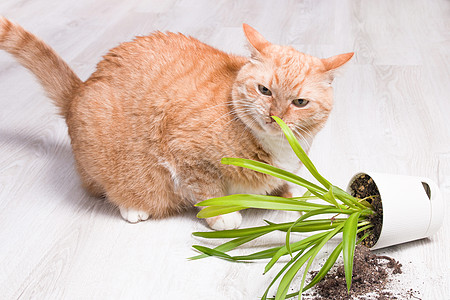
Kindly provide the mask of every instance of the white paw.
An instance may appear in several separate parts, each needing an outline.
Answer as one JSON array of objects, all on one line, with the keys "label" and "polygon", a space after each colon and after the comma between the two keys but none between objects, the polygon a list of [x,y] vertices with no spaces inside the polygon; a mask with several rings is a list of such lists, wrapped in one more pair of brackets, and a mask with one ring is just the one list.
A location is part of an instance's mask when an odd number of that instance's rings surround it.
[{"label": "white paw", "polygon": [[231,213],[222,215],[214,217],[208,218],[206,220],[211,229],[218,230],[226,230],[235,229],[239,227],[241,225],[242,219],[240,212],[233,212]]},{"label": "white paw", "polygon": [[149,214],[147,212],[130,208],[120,207],[119,206],[121,216],[127,221],[131,223],[138,223],[138,222],[147,220],[149,218]]}]

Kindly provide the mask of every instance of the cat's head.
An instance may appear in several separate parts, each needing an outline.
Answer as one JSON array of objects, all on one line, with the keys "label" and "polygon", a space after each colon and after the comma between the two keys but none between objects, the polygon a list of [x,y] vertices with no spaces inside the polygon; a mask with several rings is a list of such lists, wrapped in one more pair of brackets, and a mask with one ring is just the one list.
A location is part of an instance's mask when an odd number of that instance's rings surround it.
[{"label": "cat's head", "polygon": [[273,135],[280,134],[281,130],[271,117],[272,115],[280,117],[295,133],[308,139],[315,135],[325,124],[333,105],[332,83],[334,70],[346,63],[352,57],[354,53],[347,53],[324,59],[317,58],[300,52],[291,47],[272,44],[254,29],[245,23],[243,27],[251,52],[251,58],[240,70],[233,87],[233,108],[236,115],[249,127],[257,133]]}]

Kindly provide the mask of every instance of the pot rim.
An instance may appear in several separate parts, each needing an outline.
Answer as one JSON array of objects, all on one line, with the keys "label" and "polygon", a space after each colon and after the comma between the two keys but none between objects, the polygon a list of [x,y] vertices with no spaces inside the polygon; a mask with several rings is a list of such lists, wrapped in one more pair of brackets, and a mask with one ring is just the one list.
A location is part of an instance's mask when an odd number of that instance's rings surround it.
[{"label": "pot rim", "polygon": [[[370,249],[377,249],[431,236],[442,226],[444,213],[442,196],[437,185],[430,179],[417,176],[407,176],[365,171],[356,173],[351,178],[347,186],[347,192],[352,194],[351,184],[362,175],[366,175],[372,178],[379,191],[383,216],[382,219],[381,231],[377,241]],[[431,191],[431,196],[429,197],[424,186],[424,182],[428,185]]]}]

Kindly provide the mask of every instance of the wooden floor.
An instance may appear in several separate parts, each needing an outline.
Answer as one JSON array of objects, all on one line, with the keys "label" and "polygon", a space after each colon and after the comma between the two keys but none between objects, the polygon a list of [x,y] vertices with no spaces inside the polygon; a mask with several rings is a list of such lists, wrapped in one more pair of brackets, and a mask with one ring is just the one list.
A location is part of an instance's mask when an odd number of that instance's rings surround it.
[{"label": "wooden floor", "polygon": [[[241,25],[244,21],[253,26],[274,43],[289,44],[304,52],[321,57],[352,51],[357,55],[334,82],[336,105],[328,124],[315,141],[310,155],[318,168],[333,182],[344,187],[353,173],[360,170],[427,176],[438,182],[447,204],[450,198],[450,6],[449,0],[317,1],[227,1],[191,0],[151,1],[95,0],[60,1],[40,0],[29,1],[1,0],[0,14],[12,19],[38,35],[56,49],[82,79],[87,79],[105,51],[119,43],[156,30],[183,32],[226,51],[247,55]],[[264,263],[234,264],[216,259],[187,261],[195,253],[191,248],[192,244],[209,243],[192,237],[191,232],[208,230],[203,222],[196,219],[194,210],[173,218],[132,225],[123,221],[116,209],[104,201],[89,197],[81,187],[76,173],[65,124],[32,76],[5,53],[0,53],[0,299],[7,299],[183,299],[259,299],[273,274],[263,275]],[[450,216],[448,204],[443,228],[432,238],[380,250],[403,262],[405,273],[397,277],[390,290],[404,294],[405,287],[416,290],[415,297],[433,300],[450,299]],[[245,214],[244,226],[260,224],[262,219],[281,220],[294,217],[287,214],[252,211]],[[282,234],[267,237],[264,242],[283,242]]]}]

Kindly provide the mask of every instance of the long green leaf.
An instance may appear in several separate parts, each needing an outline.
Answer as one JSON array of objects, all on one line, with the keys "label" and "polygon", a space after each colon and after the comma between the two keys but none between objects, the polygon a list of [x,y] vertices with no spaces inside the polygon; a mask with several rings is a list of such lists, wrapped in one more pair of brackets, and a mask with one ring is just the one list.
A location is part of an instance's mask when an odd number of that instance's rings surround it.
[{"label": "long green leaf", "polygon": [[[305,214],[295,221],[287,231],[286,236],[286,243],[285,243],[287,251],[292,257],[292,253],[290,247],[290,237],[292,229],[301,222],[313,216],[323,214],[332,213],[336,212],[336,208],[332,208],[328,209],[319,209],[312,211],[309,212]],[[326,220],[330,222],[330,226],[332,224],[332,220]]]},{"label": "long green leaf", "polygon": [[359,239],[357,242],[357,244],[359,244],[363,241],[369,236],[373,234],[373,232],[368,232],[366,233],[360,238]]},{"label": "long green leaf", "polygon": [[209,206],[211,207],[206,207],[201,210],[197,215],[198,218],[207,218],[225,214],[246,209],[246,207],[238,206],[213,206],[215,207]]},{"label": "long green leaf", "polygon": [[358,202],[358,199],[353,197],[343,190],[338,187],[333,185],[332,188],[331,188],[336,198],[337,198],[341,201],[348,206],[352,208],[358,208],[356,207],[362,208],[366,208],[364,205]]},{"label": "long green leaf", "polygon": [[278,287],[277,292],[275,298],[275,300],[281,300],[285,299],[287,292],[292,281],[294,277],[300,269],[306,262],[311,256],[314,252],[314,247],[313,247],[300,257],[295,262],[286,272],[281,281]]},{"label": "long green leaf", "polygon": [[303,149],[292,131],[281,119],[275,116],[271,116],[278,124],[281,128],[293,150],[297,156],[312,175],[328,190],[332,187],[331,183],[327,180],[318,172],[316,168]]},{"label": "long green leaf", "polygon": [[[277,274],[273,279],[267,288],[261,300],[266,300],[268,299],[267,296],[270,289],[273,285],[284,272],[295,262],[299,259],[299,258],[304,252],[307,247],[304,249],[303,249],[297,253],[297,255],[287,263],[285,265]],[[271,298],[269,299],[273,299],[275,298]],[[311,245],[312,244],[308,245],[311,246]]]},{"label": "long green leaf", "polygon": [[[194,245],[193,247],[204,254],[206,257],[213,256],[221,258],[232,261],[246,261],[264,259],[270,258],[278,251],[280,247],[275,247],[254,253],[248,255],[232,256],[225,253],[226,249],[222,250],[218,247],[214,248],[214,249],[206,247]],[[192,258],[197,260],[197,257]]]},{"label": "long green leaf", "polygon": [[[292,226],[293,222],[287,223],[271,223],[271,225],[266,225],[254,227],[238,229],[226,230],[218,231],[198,232],[194,232],[193,235],[198,237],[207,238],[235,238],[249,236],[256,234],[266,234],[277,230],[282,231],[286,231]],[[331,223],[329,219],[325,219],[321,220],[308,220],[301,223],[292,228],[291,232],[311,232],[321,230],[325,230],[334,228],[345,221],[347,219],[336,219]]]},{"label": "long green leaf", "polygon": [[303,193],[302,197],[307,197],[312,195],[312,193],[308,190],[306,190],[304,194]]},{"label": "long green leaf", "polygon": [[209,256],[214,256],[229,260],[232,260],[232,257],[225,253],[221,251],[198,245],[193,245],[192,247],[197,250]]},{"label": "long green leaf", "polygon": [[289,228],[292,223],[286,223],[284,224],[266,225],[262,226],[247,228],[217,231],[201,232],[194,232],[193,235],[198,237],[209,238],[234,238],[241,237],[258,234],[262,233],[266,234],[276,230],[281,230]]},{"label": "long green leaf", "polygon": [[301,177],[284,170],[275,167],[264,163],[248,159],[236,158],[225,157],[221,159],[222,164],[232,165],[246,168],[262,173],[267,174],[304,187],[320,198],[322,194],[327,192],[327,190]]},{"label": "long green leaf", "polygon": [[[299,291],[303,291],[304,286],[306,278],[312,263],[314,260],[318,252],[319,251],[315,251],[311,256],[308,261],[305,267],[303,274]],[[304,293],[301,293],[298,299],[301,300],[302,298],[302,294]]]},{"label": "long green leaf", "polygon": [[358,223],[358,219],[361,213],[362,212],[356,212],[348,217],[348,219],[345,223],[343,230],[343,235],[342,239],[343,247],[343,252],[344,268],[347,286],[347,289],[350,290],[351,286],[352,279],[353,263],[356,240],[357,229]]},{"label": "long green leaf", "polygon": [[257,260],[262,259],[266,259],[270,258],[282,247],[280,246],[276,247],[275,247],[264,250],[246,255],[234,256],[233,257],[234,260],[239,261]]},{"label": "long green leaf", "polygon": [[[322,238],[328,234],[328,232],[321,232],[308,237],[297,242],[291,244],[290,247],[292,249],[292,253],[309,247],[311,243],[314,243]],[[280,247],[280,248],[273,256],[266,266],[265,267],[264,273],[267,273],[281,257],[288,254],[289,253],[287,248],[286,245],[282,247]]]},{"label": "long green leaf", "polygon": [[333,189],[331,188],[329,188],[328,192],[324,194],[324,200],[338,208],[340,208],[340,206],[337,201],[333,193]]},{"label": "long green leaf", "polygon": [[[236,238],[225,243],[214,248],[214,250],[225,252],[230,251],[234,249],[263,235],[265,234],[263,233],[259,233],[261,234],[256,234],[242,237]],[[209,256],[210,255],[202,254],[204,255],[200,255],[189,258],[190,260],[194,260],[204,258]]]},{"label": "long green leaf", "polygon": [[[308,211],[319,208],[327,208],[328,206],[321,204],[313,203],[275,196],[263,195],[241,194],[235,194],[218,198],[214,198],[202,201],[196,204],[196,206],[230,206],[235,207],[237,206],[245,208],[253,208],[277,210],[300,211]],[[200,216],[212,216],[206,213],[200,214]]]},{"label": "long green leaf", "polygon": [[319,252],[322,248],[328,241],[330,239],[341,230],[337,230],[337,228],[333,236],[333,232],[328,235],[315,246],[315,250],[311,257],[308,261],[307,265],[305,266],[304,275],[303,273],[300,289],[301,294],[300,295],[299,300],[301,300],[304,286],[307,275],[312,264],[315,258]]},{"label": "long green leaf", "polygon": [[309,289],[323,279],[323,278],[329,271],[336,261],[342,251],[343,246],[342,241],[332,252],[322,267],[316,275],[311,281],[305,288],[301,290],[303,292]]},{"label": "long green leaf", "polygon": [[[295,229],[297,227],[303,227],[306,225],[304,224],[313,225],[318,225],[329,224],[331,220],[333,223],[338,222],[344,222],[348,219],[346,218],[335,218],[332,220],[328,218],[324,219],[303,220],[301,224],[297,224],[293,227],[292,232],[296,232]],[[282,224],[286,225],[291,224],[291,227],[294,222],[282,223],[275,223],[267,220],[263,220],[269,225],[282,225]],[[285,231],[288,229],[280,229],[280,231]],[[337,214],[338,211],[340,210],[336,209],[335,208]]]}]

